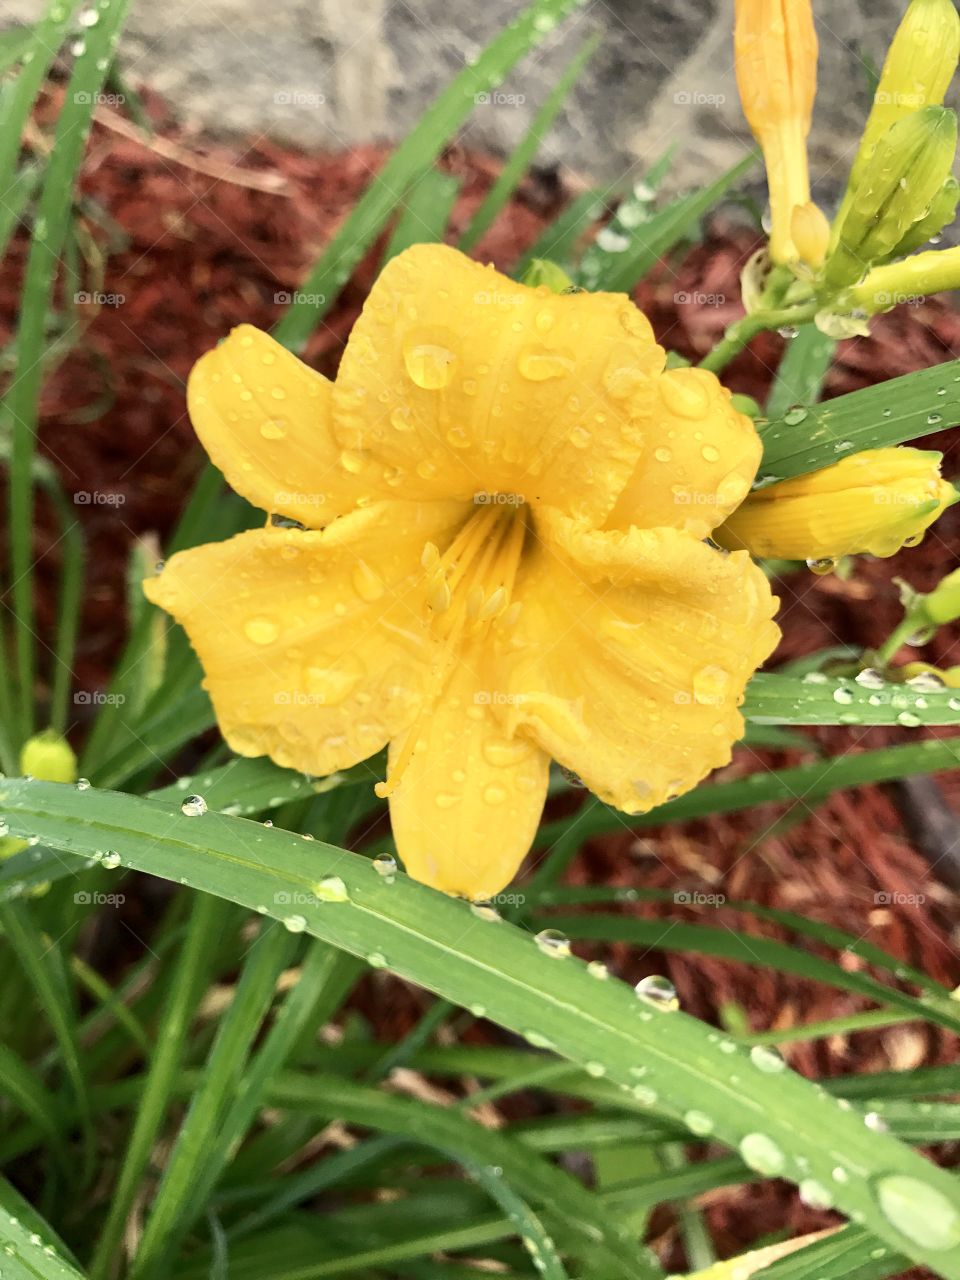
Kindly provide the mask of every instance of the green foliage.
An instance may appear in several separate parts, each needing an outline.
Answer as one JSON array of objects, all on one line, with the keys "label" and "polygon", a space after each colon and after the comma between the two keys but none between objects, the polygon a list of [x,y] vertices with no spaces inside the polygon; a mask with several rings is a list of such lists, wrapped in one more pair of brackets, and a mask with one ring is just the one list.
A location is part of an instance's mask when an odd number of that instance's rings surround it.
[{"label": "green foliage", "polygon": [[[847,645],[754,677],[746,691],[744,750],[797,750],[802,762],[711,782],[632,818],[576,791],[556,772],[550,795],[563,798],[536,836],[540,861],[499,915],[432,892],[374,854],[392,850],[372,783],[385,774],[382,756],[323,779],[226,752],[190,645],[141,596],[154,554],[138,543],[128,568],[129,634],[102,706],[79,748],[84,778],[75,786],[0,775],[0,944],[5,980],[0,995],[0,1169],[1,1280],[308,1280],[328,1276],[467,1280],[492,1266],[509,1280],[660,1280],[662,1263],[647,1247],[653,1212],[674,1214],[689,1270],[710,1267],[715,1252],[699,1197],[777,1177],[794,1183],[808,1204],[833,1207],[849,1221],[756,1272],[770,1280],[877,1280],[922,1263],[947,1280],[960,1280],[960,1191],[955,1177],[913,1148],[960,1141],[959,1087],[951,1066],[808,1081],[788,1068],[773,1047],[909,1023],[960,1034],[960,1003],[944,985],[863,938],[803,916],[750,902],[726,902],[739,926],[716,925],[696,897],[644,888],[563,884],[564,873],[587,839],[735,812],[758,832],[813,813],[835,791],[957,768],[960,740],[918,731],[960,725],[960,690],[900,681],[888,665],[903,638],[954,618],[954,584],[907,603],[905,620],[874,656]],[[18,369],[3,398],[0,460],[9,477],[9,612],[0,619],[0,766],[13,775],[37,718],[38,675],[45,677],[44,724],[66,734],[83,589],[84,539],[54,468],[36,449],[43,381],[69,347],[76,262],[74,191],[101,86],[122,83],[111,61],[126,2],[103,0],[87,13],[48,158],[23,162],[18,146],[38,93],[78,15],[57,0],[35,24],[0,36],[0,257],[20,227],[32,229],[13,351]],[[452,81],[381,169],[320,256],[275,332],[292,349],[304,345],[366,254],[377,247],[386,261],[413,244],[454,239],[473,250],[518,190],[597,43],[582,42],[464,229],[450,226],[461,184],[443,168],[442,154],[479,102],[577,6],[577,0],[536,0]],[[819,470],[854,452],[912,441],[960,418],[960,360],[822,402],[836,342],[808,322],[787,347],[761,418],[763,483]],[[571,201],[511,267],[514,278],[626,293],[697,234],[702,221],[757,162],[750,154],[705,189],[671,195],[669,151],[624,191],[588,190]],[[634,991],[585,955],[614,944],[640,954],[678,952],[798,977],[853,997],[836,1016],[804,1025],[752,1027],[741,1009],[723,1034],[679,1010],[665,979]],[[189,498],[166,553],[231,536],[261,519],[207,467]],[[39,490],[58,520],[62,562],[50,655],[36,639],[31,513]],[[375,1039],[392,1018],[366,1021],[386,969],[413,985],[420,1011],[391,1041]],[[904,741],[829,757],[804,726],[893,727]],[[702,363],[719,371],[777,312],[738,322]],[[97,924],[123,899],[124,962],[103,965]],[[484,1019],[506,1034],[479,1043],[463,1033]],[[181,808],[190,794],[202,795],[207,812]]]}]

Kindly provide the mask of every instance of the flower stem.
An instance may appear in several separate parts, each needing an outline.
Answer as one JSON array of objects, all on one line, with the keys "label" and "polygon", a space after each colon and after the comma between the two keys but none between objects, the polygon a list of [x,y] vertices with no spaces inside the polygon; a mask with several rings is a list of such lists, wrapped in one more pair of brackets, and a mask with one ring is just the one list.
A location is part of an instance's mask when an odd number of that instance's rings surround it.
[{"label": "flower stem", "polygon": [[763,331],[798,325],[812,319],[816,309],[814,303],[801,307],[795,306],[778,310],[765,310],[746,315],[727,328],[723,338],[700,363],[699,367],[718,374],[756,335]]}]

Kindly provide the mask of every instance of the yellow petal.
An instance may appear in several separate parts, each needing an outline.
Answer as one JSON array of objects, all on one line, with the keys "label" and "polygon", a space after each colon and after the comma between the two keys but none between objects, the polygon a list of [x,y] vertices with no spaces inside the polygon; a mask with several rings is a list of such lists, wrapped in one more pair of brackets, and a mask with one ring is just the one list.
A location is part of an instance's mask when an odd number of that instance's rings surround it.
[{"label": "yellow petal", "polygon": [[354,508],[359,491],[356,479],[344,466],[331,429],[331,382],[305,365],[264,332],[243,324],[197,362],[188,382],[188,405],[192,423],[211,460],[224,474],[231,487],[257,507],[289,517],[313,528],[322,527],[337,515]]},{"label": "yellow petal", "polygon": [[[491,899],[512,879],[532,843],[547,793],[549,757],[524,735],[505,732],[498,713],[507,694],[484,647],[474,647],[464,653],[442,695],[416,728],[417,745],[390,800],[391,823],[400,855],[410,875],[443,891],[475,899]],[[404,746],[402,739],[391,743],[391,765]]]},{"label": "yellow petal", "polygon": [[919,540],[925,530],[958,497],[954,488],[941,478],[938,453],[907,448],[889,448],[860,452],[822,470],[773,484],[754,492],[715,534],[716,540],[726,547],[749,550],[754,556],[803,560],[829,560],[864,552],[881,558],[895,554],[902,546]]},{"label": "yellow petal", "polygon": [[764,576],[745,554],[724,555],[685,533],[671,529],[594,532],[554,512],[541,512],[537,520],[540,540],[515,591],[523,606],[514,630],[514,647],[501,658],[508,669],[510,701],[505,710],[508,728],[526,727],[545,750],[580,777],[603,800],[631,813],[643,812],[694,786],[706,773],[729,760],[733,743],[742,735],[742,718],[738,710],[747,680],[774,647],[780,633],[771,618],[776,605]]},{"label": "yellow petal", "polygon": [[754,480],[762,449],[753,421],[733,408],[729,391],[709,372],[691,367],[665,372],[657,381],[657,395],[644,449],[635,470],[606,523],[608,528],[625,528],[631,524],[646,528],[663,526],[683,529],[702,539],[742,501]]},{"label": "yellow petal", "polygon": [[201,662],[221,731],[232,749],[245,756],[268,755],[279,764],[321,776],[362,761],[407,727],[415,714],[432,656],[424,599],[427,580],[419,562],[426,542],[444,543],[463,515],[453,504],[418,505],[398,502],[377,504],[337,520],[323,532],[270,528],[245,532],[225,542],[198,547],[173,556],[160,575],[143,584],[148,598],[171,613],[185,628]]},{"label": "yellow petal", "polygon": [[379,277],[350,336],[334,389],[334,418],[337,437],[353,458],[359,481],[369,493],[402,493],[406,498],[454,497],[466,499],[481,491],[518,494],[534,505],[546,502],[598,520],[607,514],[637,461],[653,397],[653,379],[663,367],[664,353],[655,343],[648,321],[624,295],[582,293],[557,296],[544,287],[527,288],[443,245],[419,245],[394,258]]}]

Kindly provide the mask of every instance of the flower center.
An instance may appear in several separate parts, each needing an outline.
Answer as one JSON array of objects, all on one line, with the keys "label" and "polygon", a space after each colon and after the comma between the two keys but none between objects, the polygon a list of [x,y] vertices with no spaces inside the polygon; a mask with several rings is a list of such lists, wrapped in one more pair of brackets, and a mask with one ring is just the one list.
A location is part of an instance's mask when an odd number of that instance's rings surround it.
[{"label": "flower center", "polygon": [[418,716],[406,735],[385,781],[374,788],[382,799],[395,791],[422,735],[422,727],[442,693],[466,643],[476,643],[495,621],[502,619],[506,626],[514,621],[521,605],[511,601],[527,531],[526,505],[498,501],[498,494],[483,494],[484,502],[465,522],[443,555],[435,544],[427,542],[421,560],[428,577],[427,601],[431,630],[439,643],[438,654]]}]

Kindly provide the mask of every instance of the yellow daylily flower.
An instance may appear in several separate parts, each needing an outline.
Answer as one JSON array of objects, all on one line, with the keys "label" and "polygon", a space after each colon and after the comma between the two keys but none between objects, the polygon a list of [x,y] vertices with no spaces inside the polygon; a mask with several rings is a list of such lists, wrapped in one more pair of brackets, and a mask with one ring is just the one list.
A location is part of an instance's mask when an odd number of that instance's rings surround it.
[{"label": "yellow daylily flower", "polygon": [[744,553],[725,555],[702,540],[745,497],[761,451],[755,429],[712,374],[692,369],[667,370],[647,320],[623,294],[562,294],[518,284],[442,245],[407,249],[384,269],[354,327],[333,384],[303,365],[267,335],[243,325],[199,361],[189,380],[188,407],[200,440],[236,490],[267,511],[294,519],[307,528],[271,526],[177,554],[144,589],[184,625],[199,655],[222,732],[233,750],[318,775],[353,766],[389,743],[387,794],[398,849],[411,875],[448,892],[479,900],[496,894],[512,877],[532,842],[546,795],[550,757],[579,774],[596,793],[630,813],[642,812],[691,786],[727,760],[743,726],[738,707],[747,680],[776,644],[775,601],[761,572]]},{"label": "yellow daylily flower", "polygon": [[940,476],[940,453],[899,447],[862,451],[822,470],[779,482],[754,491],[713,536],[723,547],[748,550],[757,557],[829,562],[858,552],[888,558],[905,545],[915,545],[928,528],[957,497],[956,489]]},{"label": "yellow daylily flower", "polygon": [[791,230],[794,207],[808,205],[810,198],[807,146],[816,87],[817,42],[810,0],[736,0],[735,51],[736,78],[744,114],[762,149],[767,173],[771,212],[770,257],[780,264],[798,257]]}]

